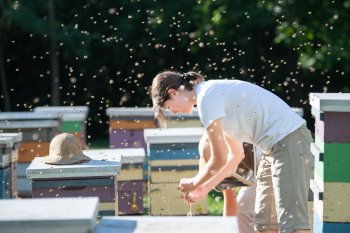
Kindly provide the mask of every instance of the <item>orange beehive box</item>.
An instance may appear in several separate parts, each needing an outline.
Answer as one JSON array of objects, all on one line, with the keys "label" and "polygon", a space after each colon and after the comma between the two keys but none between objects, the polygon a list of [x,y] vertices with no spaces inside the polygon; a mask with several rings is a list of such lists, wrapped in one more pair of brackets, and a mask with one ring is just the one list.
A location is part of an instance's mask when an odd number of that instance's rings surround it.
[{"label": "orange beehive box", "polygon": [[41,157],[49,155],[50,142],[23,142],[21,143],[21,147],[19,150],[19,155],[18,162],[21,163],[31,163],[34,158],[37,157]]},{"label": "orange beehive box", "polygon": [[110,119],[109,124],[110,122],[110,129],[118,129],[118,130],[122,128],[122,129],[131,130],[136,130],[150,128],[155,128],[155,124],[154,120],[136,120],[138,121],[130,120],[118,120]]}]

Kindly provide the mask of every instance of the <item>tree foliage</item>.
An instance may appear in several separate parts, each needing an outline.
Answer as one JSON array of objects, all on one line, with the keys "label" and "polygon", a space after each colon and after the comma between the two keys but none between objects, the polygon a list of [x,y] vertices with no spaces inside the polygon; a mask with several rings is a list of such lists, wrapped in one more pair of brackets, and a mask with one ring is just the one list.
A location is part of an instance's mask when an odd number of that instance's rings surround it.
[{"label": "tree foliage", "polygon": [[[169,1],[123,0],[117,1],[77,0],[75,1],[55,1],[56,21],[55,29],[57,44],[59,48],[61,95],[60,104],[65,105],[89,105],[91,119],[87,134],[95,134],[99,137],[106,136],[108,118],[105,114],[105,107],[138,106],[142,107],[152,104],[145,90],[157,73],[166,69],[173,69],[183,72],[190,70],[202,71],[207,79],[238,79],[252,82],[274,92],[293,107],[303,107],[309,124],[309,129],[313,128],[308,101],[308,93],[313,92],[350,92],[349,68],[349,35],[350,17],[348,13],[350,1],[302,0],[263,1],[247,0],[239,0]],[[47,0],[23,1],[4,0],[0,2],[0,28],[3,53],[12,108],[18,111],[50,104],[50,61],[48,53],[50,49],[49,37],[50,27],[47,14]],[[0,101],[0,109],[3,109],[4,101]]]}]

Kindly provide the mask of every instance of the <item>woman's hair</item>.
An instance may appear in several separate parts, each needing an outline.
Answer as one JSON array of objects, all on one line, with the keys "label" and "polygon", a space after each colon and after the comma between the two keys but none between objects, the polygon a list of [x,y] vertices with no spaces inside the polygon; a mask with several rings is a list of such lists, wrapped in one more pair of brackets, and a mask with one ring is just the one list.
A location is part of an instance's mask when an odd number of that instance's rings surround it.
[{"label": "woman's hair", "polygon": [[194,83],[199,83],[204,81],[204,77],[199,73],[192,71],[188,72],[186,77],[182,77],[180,73],[175,71],[165,71],[155,75],[157,76],[153,79],[152,86],[148,88],[148,93],[152,99],[153,105],[153,110],[161,125],[166,127],[166,123],[167,117],[164,110],[163,106],[165,102],[172,98],[168,92],[169,89],[173,89],[178,90],[180,87],[182,90],[186,90],[190,91],[193,90]]}]

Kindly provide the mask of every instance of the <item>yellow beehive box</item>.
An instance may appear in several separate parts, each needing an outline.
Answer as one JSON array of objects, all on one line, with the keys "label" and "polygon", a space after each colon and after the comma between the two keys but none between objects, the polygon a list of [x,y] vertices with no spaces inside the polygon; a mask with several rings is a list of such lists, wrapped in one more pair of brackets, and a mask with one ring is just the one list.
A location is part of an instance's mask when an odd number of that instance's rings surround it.
[{"label": "yellow beehive box", "polygon": [[[161,184],[151,184],[149,188],[149,207],[151,215],[156,216],[163,215],[161,216],[176,215],[187,215],[188,212],[190,212],[190,207],[185,200],[181,199],[181,195],[185,194],[179,191],[179,183],[163,183]],[[205,215],[208,213],[207,206],[207,196],[206,196],[196,203],[192,204],[191,211],[194,215]]]},{"label": "yellow beehive box", "polygon": [[150,176],[149,176],[151,184],[160,183],[170,183],[179,182],[183,178],[190,178],[194,177],[198,174],[199,168],[199,159],[183,159],[181,160],[150,160],[149,163],[150,163],[149,167],[150,171],[149,172]]},{"label": "yellow beehive box", "polygon": [[[325,182],[320,178],[316,172],[314,174],[314,180],[311,180],[311,186],[314,186],[313,190],[314,194],[314,209],[320,218],[324,222],[335,222],[350,223],[350,194],[350,183],[336,182]],[[318,188],[318,191],[314,190]]]}]

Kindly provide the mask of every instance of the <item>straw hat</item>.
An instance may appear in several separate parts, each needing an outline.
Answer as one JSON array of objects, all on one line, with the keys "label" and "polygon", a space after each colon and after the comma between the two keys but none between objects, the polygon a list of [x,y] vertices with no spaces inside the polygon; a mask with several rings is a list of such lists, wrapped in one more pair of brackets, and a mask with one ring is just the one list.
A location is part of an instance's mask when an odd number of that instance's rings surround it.
[{"label": "straw hat", "polygon": [[57,136],[51,141],[50,148],[49,156],[43,158],[42,161],[47,164],[64,165],[80,163],[85,161],[89,161],[92,159],[87,156],[83,154],[81,143],[77,137],[71,134],[64,133]]}]

